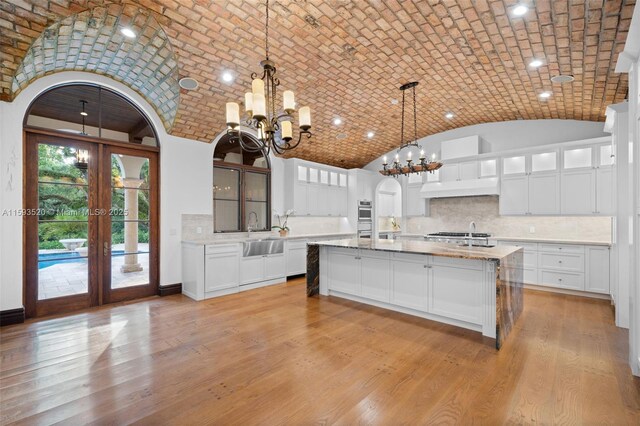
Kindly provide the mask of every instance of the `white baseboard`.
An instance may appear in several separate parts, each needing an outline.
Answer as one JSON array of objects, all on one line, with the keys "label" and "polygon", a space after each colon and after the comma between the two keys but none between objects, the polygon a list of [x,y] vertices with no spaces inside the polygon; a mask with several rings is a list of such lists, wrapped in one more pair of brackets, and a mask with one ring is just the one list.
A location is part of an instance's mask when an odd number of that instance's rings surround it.
[{"label": "white baseboard", "polygon": [[566,289],[529,284],[524,283],[524,288],[527,289],[542,291],[556,293],[565,294],[584,297],[600,299],[605,300],[611,300],[610,296],[605,294],[595,293]]}]

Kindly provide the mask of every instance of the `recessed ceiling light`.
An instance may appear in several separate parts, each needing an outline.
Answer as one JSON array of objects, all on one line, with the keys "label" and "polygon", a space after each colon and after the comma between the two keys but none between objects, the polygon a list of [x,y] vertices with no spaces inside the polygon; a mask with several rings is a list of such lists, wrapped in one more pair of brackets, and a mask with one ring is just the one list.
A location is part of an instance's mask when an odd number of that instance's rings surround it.
[{"label": "recessed ceiling light", "polygon": [[179,86],[184,89],[187,90],[193,90],[197,88],[199,84],[198,83],[195,79],[188,77],[184,77],[179,80]]},{"label": "recessed ceiling light", "polygon": [[126,27],[121,29],[121,33],[125,36],[129,38],[134,38],[136,37],[136,33],[131,29]]},{"label": "recessed ceiling light", "polygon": [[372,138],[374,137],[375,133],[373,131],[369,131],[367,134],[367,138],[371,139]]},{"label": "recessed ceiling light", "polygon": [[392,105],[397,105],[399,103],[398,99],[392,99],[391,102]]},{"label": "recessed ceiling light", "polygon": [[543,64],[542,60],[537,59],[533,59],[529,64],[530,67],[536,68],[542,66]]},{"label": "recessed ceiling light", "polygon": [[551,97],[551,92],[543,92],[539,94],[539,97],[543,99],[547,99],[547,98]]},{"label": "recessed ceiling light", "polygon": [[333,120],[333,124],[335,125],[339,125],[343,123],[342,122],[341,118],[336,118]]},{"label": "recessed ceiling light", "polygon": [[454,118],[454,114],[451,112],[449,112],[445,114],[445,118],[450,119]]},{"label": "recessed ceiling light", "polygon": [[512,14],[515,16],[522,16],[527,13],[528,9],[528,7],[524,5],[519,5],[515,7],[514,7],[512,11]]},{"label": "recessed ceiling light", "polygon": [[234,77],[232,73],[228,71],[227,71],[223,73],[222,76],[223,81],[228,83],[233,81],[234,79]]},{"label": "recessed ceiling light", "polygon": [[573,75],[557,75],[550,78],[553,83],[561,83],[559,84],[573,82],[575,79]]}]

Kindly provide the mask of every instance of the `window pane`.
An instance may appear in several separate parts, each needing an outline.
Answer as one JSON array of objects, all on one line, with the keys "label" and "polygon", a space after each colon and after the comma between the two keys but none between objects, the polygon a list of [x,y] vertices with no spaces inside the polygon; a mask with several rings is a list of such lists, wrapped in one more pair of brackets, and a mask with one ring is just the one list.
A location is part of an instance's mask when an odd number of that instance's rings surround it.
[{"label": "window pane", "polygon": [[254,231],[268,230],[267,215],[267,202],[246,201],[246,230],[250,229]]},{"label": "window pane", "polygon": [[74,148],[44,144],[38,144],[38,180],[41,182],[55,182],[80,184],[87,185],[86,173],[76,167],[76,149]]},{"label": "window pane", "polygon": [[218,232],[231,231],[240,231],[239,214],[239,205],[238,201],[220,200],[214,200],[214,231]]},{"label": "window pane", "polygon": [[148,284],[150,280],[149,275],[149,223],[145,221],[135,222],[114,221],[112,223],[111,268],[111,288],[121,288]]},{"label": "window pane", "polygon": [[268,191],[267,184],[267,175],[261,173],[245,172],[245,196],[247,201],[267,201],[267,195]]},{"label": "window pane", "polygon": [[41,183],[38,186],[38,192],[40,220],[86,220],[88,203],[88,187],[75,185]]},{"label": "window pane", "polygon": [[238,170],[221,168],[214,168],[214,199],[237,200],[239,199],[239,177],[240,173]]}]

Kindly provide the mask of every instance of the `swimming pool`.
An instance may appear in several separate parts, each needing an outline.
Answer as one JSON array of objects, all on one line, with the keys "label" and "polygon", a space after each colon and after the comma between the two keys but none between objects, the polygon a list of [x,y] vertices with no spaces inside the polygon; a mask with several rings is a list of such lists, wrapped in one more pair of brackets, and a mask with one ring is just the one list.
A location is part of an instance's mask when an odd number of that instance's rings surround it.
[{"label": "swimming pool", "polygon": [[[87,257],[81,256],[78,252],[73,251],[73,252],[44,253],[40,253],[38,257],[38,269],[42,269],[61,263],[72,263],[87,262]],[[113,250],[111,255],[124,255],[124,250]]]}]

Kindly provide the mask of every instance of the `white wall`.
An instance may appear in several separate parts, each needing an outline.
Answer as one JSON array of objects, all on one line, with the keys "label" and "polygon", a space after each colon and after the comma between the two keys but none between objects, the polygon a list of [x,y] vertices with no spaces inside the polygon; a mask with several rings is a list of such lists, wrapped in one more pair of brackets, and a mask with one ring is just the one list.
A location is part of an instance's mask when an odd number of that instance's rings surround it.
[{"label": "white wall", "polygon": [[[487,123],[458,128],[422,138],[418,141],[428,155],[435,152],[439,159],[440,142],[475,135],[480,135],[482,139],[490,145],[490,151],[482,152],[495,152],[541,145],[608,136],[603,130],[603,123],[586,121],[570,120],[521,120]],[[366,169],[377,171],[381,169],[382,159],[385,154],[391,162],[397,152],[395,148],[366,165]],[[418,158],[418,150],[413,150],[413,159]],[[404,161],[404,157],[400,159]]]},{"label": "white wall", "polygon": [[[0,102],[0,211],[22,208],[23,137],[22,122],[30,102],[44,91],[55,85],[72,82],[96,83],[112,89],[126,96],[148,115],[158,134],[161,150],[160,159],[160,214],[161,218],[160,229],[160,285],[166,285],[181,282],[180,248],[181,213],[212,214],[212,203],[211,198],[213,145],[172,136],[167,134],[159,118],[153,109],[144,99],[122,84],[100,75],[80,72],[63,72],[44,77],[33,82],[10,103]],[[22,284],[22,218],[16,215],[10,216],[0,216],[0,310],[15,309],[23,306]]]}]

